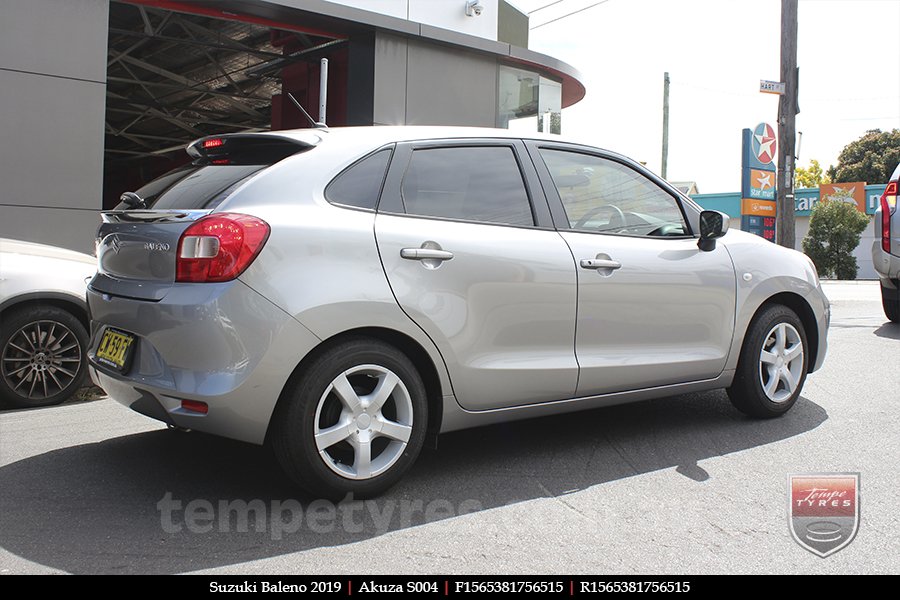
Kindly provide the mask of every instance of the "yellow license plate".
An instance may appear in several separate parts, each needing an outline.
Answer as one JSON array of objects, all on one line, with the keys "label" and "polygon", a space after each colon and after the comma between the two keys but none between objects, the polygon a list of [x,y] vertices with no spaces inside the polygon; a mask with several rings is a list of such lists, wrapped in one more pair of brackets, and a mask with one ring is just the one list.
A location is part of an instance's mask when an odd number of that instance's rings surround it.
[{"label": "yellow license plate", "polygon": [[134,337],[128,334],[110,329],[107,329],[103,334],[96,353],[96,360],[100,363],[121,371],[124,371],[128,365],[132,347],[134,342]]}]

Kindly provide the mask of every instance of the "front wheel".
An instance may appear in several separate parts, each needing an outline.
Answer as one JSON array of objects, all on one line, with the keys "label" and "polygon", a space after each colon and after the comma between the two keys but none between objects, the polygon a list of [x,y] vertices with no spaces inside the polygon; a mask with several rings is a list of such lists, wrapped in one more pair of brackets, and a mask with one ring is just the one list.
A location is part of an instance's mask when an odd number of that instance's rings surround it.
[{"label": "front wheel", "polygon": [[891,322],[900,323],[900,289],[888,289],[882,282],[881,287],[881,291],[883,308],[886,316]]},{"label": "front wheel", "polygon": [[428,409],[425,388],[415,367],[405,355],[394,347],[374,339],[356,338],[334,346],[313,360],[284,401],[286,405],[276,413],[272,440],[275,453],[283,469],[294,482],[314,495],[337,499],[352,493],[357,499],[378,495],[396,483],[415,461],[424,443],[428,417]]},{"label": "front wheel", "polygon": [[784,305],[773,305],[764,309],[754,319],[747,332],[733,383],[727,391],[734,406],[743,413],[757,418],[772,418],[786,413],[795,403],[801,392],[808,371],[807,337],[802,323],[794,311]]},{"label": "front wheel", "polygon": [[70,398],[80,387],[86,376],[86,350],[88,341],[86,328],[76,316],[64,309],[48,305],[22,305],[3,315],[0,327],[0,352],[2,359],[0,366],[0,399],[17,407],[28,408],[58,404]]}]

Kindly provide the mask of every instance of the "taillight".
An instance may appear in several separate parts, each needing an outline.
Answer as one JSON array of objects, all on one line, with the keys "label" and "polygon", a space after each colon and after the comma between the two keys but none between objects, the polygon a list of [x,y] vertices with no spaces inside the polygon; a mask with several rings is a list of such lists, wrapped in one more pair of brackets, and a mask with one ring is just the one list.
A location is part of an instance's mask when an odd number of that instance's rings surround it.
[{"label": "taillight", "polygon": [[270,231],[269,225],[261,219],[248,215],[232,213],[215,213],[202,218],[191,225],[182,233],[178,243],[176,263],[176,282],[220,282],[232,280],[240,275],[249,266],[259,253],[266,241]]},{"label": "taillight", "polygon": [[897,207],[898,181],[895,180],[888,183],[880,199],[881,209],[881,244],[884,251],[889,253],[891,250],[891,215],[895,212]]}]

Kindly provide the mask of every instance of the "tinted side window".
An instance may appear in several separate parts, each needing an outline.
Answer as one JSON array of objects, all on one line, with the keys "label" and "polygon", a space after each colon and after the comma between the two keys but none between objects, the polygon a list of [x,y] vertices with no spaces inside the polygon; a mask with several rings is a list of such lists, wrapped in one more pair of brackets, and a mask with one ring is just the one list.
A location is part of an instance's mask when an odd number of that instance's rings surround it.
[{"label": "tinted side window", "polygon": [[674,236],[685,235],[689,231],[685,224],[682,213],[674,197],[640,173],[620,163],[587,154],[543,148],[540,151],[560,196],[571,228],[582,231],[631,235]]},{"label": "tinted side window", "polygon": [[347,168],[328,185],[325,192],[326,198],[332,203],[368,209],[375,209],[381,190],[391,153],[391,149],[383,149],[361,160]]},{"label": "tinted side window", "polygon": [[407,214],[481,222],[528,226],[534,225],[530,202],[513,149],[507,146],[483,146],[475,147],[429,148],[414,151],[401,185],[401,193]]}]

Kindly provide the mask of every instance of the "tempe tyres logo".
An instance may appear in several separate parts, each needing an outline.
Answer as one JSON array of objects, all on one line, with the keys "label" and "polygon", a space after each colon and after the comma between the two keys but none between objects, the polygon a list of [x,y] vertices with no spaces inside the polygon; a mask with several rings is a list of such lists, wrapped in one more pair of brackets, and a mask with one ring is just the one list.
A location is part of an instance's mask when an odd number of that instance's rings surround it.
[{"label": "tempe tyres logo", "polygon": [[789,480],[789,523],[792,536],[801,546],[819,556],[824,558],[846,547],[854,538],[857,532],[859,523],[859,473],[823,474],[790,475]]}]

